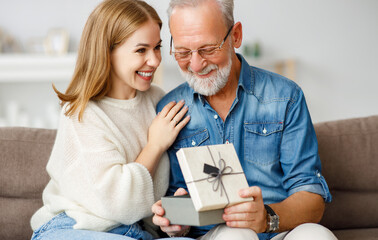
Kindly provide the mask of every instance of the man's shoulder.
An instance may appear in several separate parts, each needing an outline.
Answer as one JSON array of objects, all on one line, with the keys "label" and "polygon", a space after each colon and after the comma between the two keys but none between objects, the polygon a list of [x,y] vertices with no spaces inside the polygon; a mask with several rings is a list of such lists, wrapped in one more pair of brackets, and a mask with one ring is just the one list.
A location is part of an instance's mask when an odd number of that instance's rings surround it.
[{"label": "man's shoulder", "polygon": [[187,102],[191,98],[192,98],[193,91],[189,86],[187,83],[183,83],[172,90],[165,95],[159,102],[157,106],[157,110],[160,111],[164,106],[170,102],[175,101],[177,102],[183,99],[184,100]]},{"label": "man's shoulder", "polygon": [[283,76],[276,73],[272,72],[259,68],[251,66],[253,74],[254,85],[253,90],[253,94],[255,95],[263,101],[267,101],[275,99],[278,100],[284,100],[284,99],[288,100],[296,97],[301,90],[298,84],[291,80]]}]

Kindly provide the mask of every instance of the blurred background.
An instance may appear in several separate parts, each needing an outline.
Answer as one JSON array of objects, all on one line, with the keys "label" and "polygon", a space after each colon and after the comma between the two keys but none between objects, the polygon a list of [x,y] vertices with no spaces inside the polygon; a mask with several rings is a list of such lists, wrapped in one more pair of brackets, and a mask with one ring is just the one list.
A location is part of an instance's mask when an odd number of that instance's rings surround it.
[{"label": "blurred background", "polygon": [[[318,122],[373,115],[378,114],[378,76],[375,72],[378,68],[378,0],[320,0],[314,1],[292,0],[235,0],[235,19],[243,24],[243,45],[238,51],[246,56],[250,64],[283,74],[298,83],[304,91],[313,121]],[[16,0],[10,1],[0,0],[0,126],[25,126],[47,128],[57,128],[59,104],[50,84],[55,84],[59,90],[64,91],[70,81],[75,63],[78,45],[86,19],[100,0]],[[162,50],[163,60],[156,81],[167,92],[183,82],[176,65],[169,53],[169,33],[166,11],[169,0],[147,0],[158,12],[164,23],[162,31],[163,46]]]}]

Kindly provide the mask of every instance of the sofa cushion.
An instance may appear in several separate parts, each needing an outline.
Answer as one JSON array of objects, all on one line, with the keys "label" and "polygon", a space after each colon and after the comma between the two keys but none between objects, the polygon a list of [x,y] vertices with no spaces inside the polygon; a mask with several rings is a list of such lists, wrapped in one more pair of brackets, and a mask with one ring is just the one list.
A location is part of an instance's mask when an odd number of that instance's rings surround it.
[{"label": "sofa cushion", "polygon": [[319,153],[322,164],[322,172],[326,179],[333,196],[333,202],[326,206],[326,210],[322,222],[323,224],[332,229],[359,228],[378,227],[378,209],[377,205],[378,193],[378,116],[359,118],[327,122],[315,124],[315,128],[319,144]]},{"label": "sofa cushion", "polygon": [[366,229],[357,229],[339,230],[333,231],[333,232],[338,239],[343,240],[357,240],[355,239],[362,240],[377,240],[378,238],[378,228],[368,228]]},{"label": "sofa cushion", "polygon": [[46,169],[46,165],[48,160],[55,140],[56,130],[38,129],[15,127],[9,127],[7,128],[0,128],[0,224],[0,239],[30,239],[32,232],[29,222],[32,215],[36,210],[42,206],[42,192],[49,179]]}]

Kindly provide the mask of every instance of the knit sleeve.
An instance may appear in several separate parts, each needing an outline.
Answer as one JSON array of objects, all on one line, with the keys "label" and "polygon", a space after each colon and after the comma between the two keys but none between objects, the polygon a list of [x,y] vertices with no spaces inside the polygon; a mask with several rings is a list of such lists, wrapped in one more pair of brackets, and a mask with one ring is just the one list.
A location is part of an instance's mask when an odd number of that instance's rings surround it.
[{"label": "knit sleeve", "polygon": [[155,202],[153,190],[153,184],[151,176],[146,168],[142,165],[134,162],[135,159],[127,159],[131,154],[125,154],[123,149],[129,149],[133,152],[133,146],[123,147],[118,135],[114,133],[115,129],[103,119],[97,117],[95,113],[86,112],[82,122],[77,122],[73,116],[68,122],[67,131],[70,132],[71,137],[66,137],[66,141],[74,141],[75,143],[66,148],[66,158],[73,161],[63,176],[60,182],[62,191],[73,200],[93,214],[102,218],[126,224],[132,224],[147,216],[151,215],[151,206]]}]

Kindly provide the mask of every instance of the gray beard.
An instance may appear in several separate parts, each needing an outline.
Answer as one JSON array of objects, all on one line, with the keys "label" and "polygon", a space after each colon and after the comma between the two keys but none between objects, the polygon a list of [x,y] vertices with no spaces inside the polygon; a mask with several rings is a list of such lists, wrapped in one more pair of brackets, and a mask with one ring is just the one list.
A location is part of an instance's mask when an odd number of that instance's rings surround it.
[{"label": "gray beard", "polygon": [[224,88],[228,81],[229,76],[231,71],[232,61],[229,57],[229,61],[226,67],[220,69],[217,65],[212,64],[205,67],[200,73],[207,73],[215,69],[217,73],[207,78],[200,78],[194,75],[194,74],[190,67],[188,67],[188,72],[184,72],[180,67],[179,69],[181,74],[186,80],[191,88],[195,91],[202,95],[206,96],[210,96],[214,95]]}]

